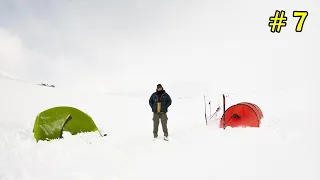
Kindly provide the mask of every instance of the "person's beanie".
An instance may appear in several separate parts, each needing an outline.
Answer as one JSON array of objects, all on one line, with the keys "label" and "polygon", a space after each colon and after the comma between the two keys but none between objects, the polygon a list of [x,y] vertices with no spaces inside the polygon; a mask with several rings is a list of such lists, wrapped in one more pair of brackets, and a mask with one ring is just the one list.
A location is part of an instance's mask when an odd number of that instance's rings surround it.
[{"label": "person's beanie", "polygon": [[159,84],[158,83],[157,88],[163,88],[161,84]]}]

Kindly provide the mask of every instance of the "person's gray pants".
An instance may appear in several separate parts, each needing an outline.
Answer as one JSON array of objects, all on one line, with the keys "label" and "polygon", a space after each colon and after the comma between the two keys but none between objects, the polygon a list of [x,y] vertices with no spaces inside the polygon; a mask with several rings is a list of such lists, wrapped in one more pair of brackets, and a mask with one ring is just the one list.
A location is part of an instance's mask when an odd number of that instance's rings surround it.
[{"label": "person's gray pants", "polygon": [[158,135],[158,129],[160,121],[161,118],[162,129],[164,134],[164,136],[168,136],[168,132],[167,123],[168,120],[167,113],[161,112],[159,113],[154,113],[153,116],[153,128],[154,126],[153,130],[154,136],[157,137]]}]

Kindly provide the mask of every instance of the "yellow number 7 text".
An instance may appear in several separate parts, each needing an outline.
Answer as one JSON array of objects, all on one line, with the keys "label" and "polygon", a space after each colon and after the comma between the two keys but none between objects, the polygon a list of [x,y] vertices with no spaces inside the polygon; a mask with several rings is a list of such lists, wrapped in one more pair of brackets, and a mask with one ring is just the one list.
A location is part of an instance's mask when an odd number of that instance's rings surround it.
[{"label": "yellow number 7 text", "polygon": [[293,11],[293,17],[300,17],[298,23],[297,23],[295,31],[297,32],[301,32],[303,28],[304,23],[308,15],[308,11]]}]

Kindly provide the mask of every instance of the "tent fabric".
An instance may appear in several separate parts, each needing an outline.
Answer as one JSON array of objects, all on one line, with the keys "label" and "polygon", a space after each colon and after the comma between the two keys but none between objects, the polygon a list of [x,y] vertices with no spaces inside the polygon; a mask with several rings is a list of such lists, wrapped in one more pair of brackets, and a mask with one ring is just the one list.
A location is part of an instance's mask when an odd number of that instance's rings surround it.
[{"label": "tent fabric", "polygon": [[220,121],[220,128],[224,128],[224,117],[225,119],[225,126],[236,127],[260,127],[260,121],[263,117],[263,114],[260,108],[256,105],[252,103],[244,102],[237,104],[230,107],[226,110],[222,117]]},{"label": "tent fabric", "polygon": [[65,106],[59,106],[61,107],[56,107],[48,109],[38,114],[35,121],[33,130],[35,139],[38,141],[41,140],[49,140],[61,138],[63,131],[67,131],[74,135],[83,132],[93,132],[98,131],[98,129],[92,118],[90,116],[76,108]]}]

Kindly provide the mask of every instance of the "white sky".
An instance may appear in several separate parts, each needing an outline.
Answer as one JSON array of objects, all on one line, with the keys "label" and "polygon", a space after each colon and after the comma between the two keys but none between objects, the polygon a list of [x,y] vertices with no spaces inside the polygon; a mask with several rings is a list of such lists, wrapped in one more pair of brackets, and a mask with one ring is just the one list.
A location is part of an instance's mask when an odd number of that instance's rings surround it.
[{"label": "white sky", "polygon": [[[320,29],[320,3],[315,0],[296,1],[276,0],[255,2],[251,0],[243,1],[232,0],[218,1],[164,0],[160,1],[142,0],[129,1],[119,0],[48,0],[44,1],[36,0],[0,0],[0,70],[18,77],[38,83],[43,82],[65,87],[93,89],[104,91],[154,90],[157,83],[161,83],[170,90],[170,85],[178,82],[182,91],[194,82],[204,83],[217,91],[238,92],[275,90],[301,86],[314,86],[320,77],[318,72]],[[273,15],[275,10],[286,10],[288,18],[288,24],[280,34],[270,32],[268,25],[268,17]],[[308,10],[309,14],[302,33],[293,32],[298,19],[292,17],[292,10]],[[277,1],[277,5],[271,4]]]}]

